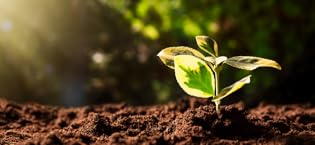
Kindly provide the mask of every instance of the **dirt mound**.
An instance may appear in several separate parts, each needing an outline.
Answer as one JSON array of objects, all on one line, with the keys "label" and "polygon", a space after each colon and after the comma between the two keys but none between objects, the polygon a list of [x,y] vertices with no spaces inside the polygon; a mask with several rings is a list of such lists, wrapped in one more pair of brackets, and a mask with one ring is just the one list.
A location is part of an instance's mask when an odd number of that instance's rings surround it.
[{"label": "dirt mound", "polygon": [[221,107],[222,112],[222,116],[218,118],[213,104],[209,104],[206,100],[201,100],[193,98],[180,100],[179,102],[153,106],[132,107],[125,104],[109,104],[93,106],[87,106],[76,108],[69,108],[46,106],[33,103],[23,104],[18,104],[2,100],[0,102],[0,144],[54,144],[58,145],[65,144],[69,145],[74,144],[137,144],[141,143],[148,144],[257,144],[315,144],[315,107],[309,104],[301,105],[270,105],[262,104],[255,108],[247,110],[242,103],[235,104]]}]

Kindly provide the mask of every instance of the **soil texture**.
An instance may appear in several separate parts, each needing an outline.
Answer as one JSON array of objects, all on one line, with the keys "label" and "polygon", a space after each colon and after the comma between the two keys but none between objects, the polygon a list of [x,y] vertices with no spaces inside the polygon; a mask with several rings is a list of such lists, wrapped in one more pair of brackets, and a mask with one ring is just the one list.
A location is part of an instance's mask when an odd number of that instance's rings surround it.
[{"label": "soil texture", "polygon": [[123,103],[119,104],[109,104],[71,108],[41,105],[34,103],[19,104],[4,100],[0,100],[0,144],[53,145],[74,145],[97,144],[207,144],[304,144],[315,145],[315,107],[310,104],[279,105],[261,104],[255,108],[245,109],[243,103],[238,103],[221,107],[221,116],[216,114],[214,105],[206,100],[191,98],[185,98],[177,102],[173,102],[163,105],[133,107]]}]

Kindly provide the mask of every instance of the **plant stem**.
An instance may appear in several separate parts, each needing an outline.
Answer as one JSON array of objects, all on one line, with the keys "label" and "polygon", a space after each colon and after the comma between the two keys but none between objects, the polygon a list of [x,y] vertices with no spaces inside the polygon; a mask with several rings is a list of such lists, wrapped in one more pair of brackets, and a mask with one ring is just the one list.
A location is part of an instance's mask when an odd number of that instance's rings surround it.
[{"label": "plant stem", "polygon": [[218,73],[217,69],[213,72],[215,72],[215,96],[216,98],[219,94],[219,71]]},{"label": "plant stem", "polygon": [[[215,75],[215,96],[213,97],[217,97],[219,94],[219,72],[217,67],[214,71]],[[215,103],[216,111],[219,117],[220,113],[220,108],[219,107],[220,103],[220,100],[213,102]]]},{"label": "plant stem", "polygon": [[220,110],[219,106],[220,104],[220,100],[218,101],[213,102],[215,103],[216,111],[217,115],[220,116]]}]

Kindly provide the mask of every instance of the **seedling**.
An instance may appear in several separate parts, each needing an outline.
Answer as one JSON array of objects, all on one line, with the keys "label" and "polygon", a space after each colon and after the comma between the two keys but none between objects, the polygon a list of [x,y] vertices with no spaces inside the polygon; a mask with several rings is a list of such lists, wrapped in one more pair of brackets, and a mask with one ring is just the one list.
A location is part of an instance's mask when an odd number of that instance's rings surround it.
[{"label": "seedling", "polygon": [[235,56],[229,58],[225,56],[219,56],[218,47],[219,49],[217,42],[213,39],[207,36],[196,36],[196,41],[199,48],[210,56],[205,56],[200,52],[192,48],[184,46],[168,47],[160,51],[158,54],[159,57],[164,64],[170,68],[175,70],[175,76],[178,83],[183,90],[188,94],[192,96],[204,98],[212,98],[211,101],[215,103],[217,113],[220,113],[219,106],[222,99],[243,87],[245,84],[249,84],[250,82],[251,75],[249,75],[236,82],[231,85],[224,88],[220,91],[219,88],[219,74],[222,68],[223,64],[226,64],[236,68],[241,69],[252,71],[260,67],[269,67],[281,70],[281,66],[276,62],[272,60],[259,57],[251,56]]}]

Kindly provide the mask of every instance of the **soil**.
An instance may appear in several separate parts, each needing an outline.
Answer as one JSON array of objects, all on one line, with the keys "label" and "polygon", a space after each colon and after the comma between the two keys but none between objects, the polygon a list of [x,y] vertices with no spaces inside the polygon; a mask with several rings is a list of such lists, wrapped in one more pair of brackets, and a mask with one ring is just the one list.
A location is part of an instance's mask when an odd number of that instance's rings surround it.
[{"label": "soil", "polygon": [[163,105],[133,107],[123,103],[119,104],[109,104],[71,108],[41,105],[34,103],[19,104],[0,99],[0,144],[23,144],[32,145],[37,144],[46,145],[59,145],[64,144],[68,145],[95,144],[304,144],[315,145],[315,107],[310,104],[277,105],[263,104],[251,109],[245,108],[243,103],[238,103],[221,107],[221,116],[216,114],[214,105],[206,100],[191,98],[186,98],[177,102],[173,102]]}]

